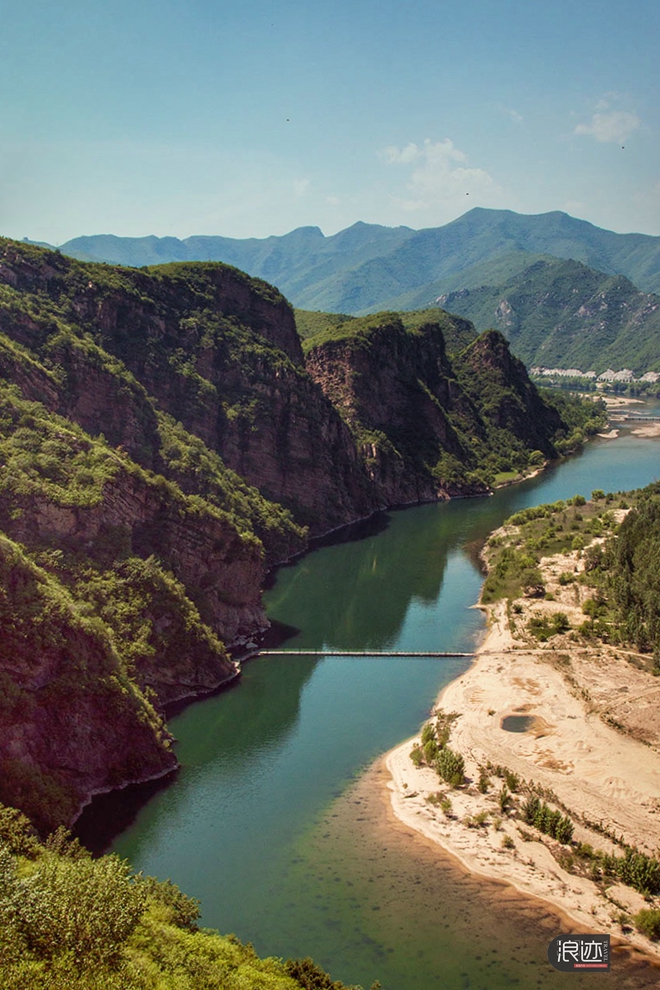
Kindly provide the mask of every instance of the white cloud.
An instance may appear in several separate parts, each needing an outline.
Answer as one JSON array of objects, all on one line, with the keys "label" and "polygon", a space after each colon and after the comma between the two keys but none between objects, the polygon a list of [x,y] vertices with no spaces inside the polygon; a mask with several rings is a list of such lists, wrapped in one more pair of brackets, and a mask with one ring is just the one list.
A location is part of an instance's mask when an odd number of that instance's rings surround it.
[{"label": "white cloud", "polygon": [[378,153],[380,158],[390,164],[408,164],[416,160],[419,156],[420,150],[417,144],[413,143],[409,143],[405,148],[400,149],[395,146],[388,146]]},{"label": "white cloud", "polygon": [[519,112],[512,108],[505,106],[501,104],[497,104],[497,110],[506,115],[510,118],[512,122],[516,124],[521,124],[525,118]]},{"label": "white cloud", "polygon": [[[574,134],[589,136],[602,143],[623,143],[640,127],[641,122],[638,116],[633,112],[618,110],[608,110],[606,102],[603,111],[594,113],[589,124],[577,124],[574,130]],[[602,107],[604,101],[600,101]]]},{"label": "white cloud", "polygon": [[[384,149],[380,154],[381,159],[392,165],[414,165],[407,187],[408,197],[395,197],[395,201],[400,208],[408,212],[435,210],[454,212],[457,207],[468,208],[475,204],[474,199],[494,201],[499,198],[500,191],[496,183],[486,170],[469,166],[466,154],[454,145],[450,138],[446,138],[441,141],[433,142],[428,138],[420,145],[411,143],[400,149],[393,146]],[[467,201],[466,196],[473,196],[472,202]]]},{"label": "white cloud", "polygon": [[293,188],[295,196],[299,198],[306,196],[309,191],[311,183],[311,179],[297,179],[293,181]]}]

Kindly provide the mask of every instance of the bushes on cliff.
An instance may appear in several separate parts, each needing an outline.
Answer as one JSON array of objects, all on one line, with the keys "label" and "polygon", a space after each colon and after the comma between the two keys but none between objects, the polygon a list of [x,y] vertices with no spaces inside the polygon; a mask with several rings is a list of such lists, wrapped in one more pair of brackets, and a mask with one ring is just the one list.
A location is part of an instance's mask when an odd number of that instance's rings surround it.
[{"label": "bushes on cliff", "polygon": [[175,765],[162,720],[128,673],[115,648],[111,632],[98,616],[92,614],[57,578],[34,564],[20,546],[0,535],[0,654],[12,660],[0,699],[0,800],[24,811],[44,833],[71,819],[88,793],[81,782],[89,772],[89,765],[104,749],[108,724],[113,726],[105,783],[112,785],[114,773],[121,781],[139,776],[142,763],[162,771]]},{"label": "bushes on cliff", "polygon": [[6,385],[0,389],[0,496],[6,506],[36,494],[61,506],[92,506],[100,503],[104,484],[116,474],[119,464],[104,445],[92,440],[79,427],[67,420],[49,413],[40,403],[24,401],[15,387]]}]

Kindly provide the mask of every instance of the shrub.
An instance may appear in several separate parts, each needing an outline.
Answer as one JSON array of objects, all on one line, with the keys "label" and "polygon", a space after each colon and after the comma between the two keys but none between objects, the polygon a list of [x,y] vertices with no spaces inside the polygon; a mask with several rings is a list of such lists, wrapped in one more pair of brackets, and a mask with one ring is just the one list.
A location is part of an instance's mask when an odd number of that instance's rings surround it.
[{"label": "shrub", "polygon": [[567,845],[571,843],[573,836],[574,827],[572,821],[568,816],[565,816],[560,819],[556,826],[555,835],[556,840],[562,844]]},{"label": "shrub", "polygon": [[655,859],[632,849],[628,848],[624,857],[617,862],[617,872],[623,882],[644,894],[657,894],[660,890],[660,863]]},{"label": "shrub", "polygon": [[445,746],[438,755],[435,763],[437,772],[446,782],[455,787],[461,785],[464,781],[464,773],[465,771],[464,760],[461,754],[456,752]]},{"label": "shrub", "polygon": [[539,811],[541,802],[536,795],[530,795],[525,802],[522,808],[523,819],[527,824],[532,825],[535,823],[536,817]]},{"label": "shrub", "polygon": [[506,767],[504,770],[504,779],[510,791],[516,793],[520,786],[520,778],[516,773]]},{"label": "shrub", "polygon": [[417,744],[413,746],[413,747],[410,753],[410,757],[412,761],[416,768],[420,768],[424,761],[423,753],[421,747]]},{"label": "shrub", "polygon": [[633,920],[637,929],[651,939],[656,941],[660,936],[660,910],[656,909],[642,909],[634,916]]},{"label": "shrub", "polygon": [[423,745],[423,752],[425,763],[432,765],[438,752],[438,746],[435,739],[430,739]]},{"label": "shrub", "polygon": [[59,858],[51,855],[41,861],[37,869],[26,879],[17,881],[17,892],[20,896],[19,906],[20,926],[31,949],[39,956],[47,959],[67,951],[87,966],[100,962],[109,962],[116,958],[125,941],[137,925],[146,903],[146,891],[130,876],[128,864],[113,856],[106,856],[99,860]]},{"label": "shrub", "polygon": [[427,722],[424,726],[422,730],[421,737],[421,743],[423,747],[427,742],[436,740],[436,732],[435,728],[431,722]]}]

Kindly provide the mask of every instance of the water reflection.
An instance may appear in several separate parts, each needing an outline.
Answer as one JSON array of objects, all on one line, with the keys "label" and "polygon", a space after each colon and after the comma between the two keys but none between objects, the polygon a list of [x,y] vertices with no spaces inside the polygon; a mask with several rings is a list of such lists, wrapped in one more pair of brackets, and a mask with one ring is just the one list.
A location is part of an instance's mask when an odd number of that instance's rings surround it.
[{"label": "water reflection", "polygon": [[[149,805],[157,796],[170,815],[183,817],[193,791],[201,787],[219,790],[220,794],[235,787],[239,779],[258,769],[270,754],[281,748],[295,728],[299,718],[301,694],[316,666],[317,658],[310,656],[296,659],[283,676],[276,665],[264,661],[248,662],[241,679],[225,691],[187,706],[170,724],[179,741],[175,749],[182,768],[163,780],[135,786],[95,798],[76,823],[75,834],[94,852],[106,851],[115,838],[136,822],[149,821],[155,805]],[[261,665],[258,671],[253,669],[255,664]],[[178,786],[169,790],[174,781]]]}]

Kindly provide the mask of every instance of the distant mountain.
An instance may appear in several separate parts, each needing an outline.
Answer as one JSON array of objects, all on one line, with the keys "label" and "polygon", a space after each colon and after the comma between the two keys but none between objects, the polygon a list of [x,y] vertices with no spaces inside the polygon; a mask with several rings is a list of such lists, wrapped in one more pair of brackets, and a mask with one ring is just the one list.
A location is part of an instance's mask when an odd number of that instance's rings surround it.
[{"label": "distant mountain", "polygon": [[106,261],[138,267],[172,261],[198,260],[223,261],[276,284],[295,306],[303,309],[360,314],[386,309],[417,308],[432,304],[438,296],[466,286],[462,273],[474,284],[498,285],[542,255],[571,259],[609,275],[624,275],[646,292],[660,292],[660,237],[638,234],[617,234],[560,212],[529,216],[507,211],[476,208],[445,226],[416,231],[406,227],[391,228],[359,222],[328,238],[316,227],[302,227],[282,236],[246,239],[195,236],[182,240],[170,237],[125,238],[106,235],[76,238],[60,246],[61,252],[83,260]]},{"label": "distant mountain", "polygon": [[302,298],[318,284],[345,274],[397,248],[416,232],[406,227],[391,228],[359,222],[330,237],[325,237],[318,227],[301,227],[285,235],[265,238],[235,239],[218,236],[193,236],[183,240],[171,237],[128,238],[111,235],[98,235],[73,239],[60,246],[59,251],[80,260],[108,262],[136,267],[179,261],[222,261],[276,284],[285,286],[288,297],[295,301]]},{"label": "distant mountain", "polygon": [[639,374],[651,370],[660,371],[660,296],[641,292],[623,275],[604,275],[576,261],[542,258],[498,285],[485,285],[453,291],[439,297],[439,305],[472,321],[479,331],[494,326],[507,337],[514,351],[528,366],[535,365],[592,370],[600,373],[609,367],[620,369],[626,367]]}]

